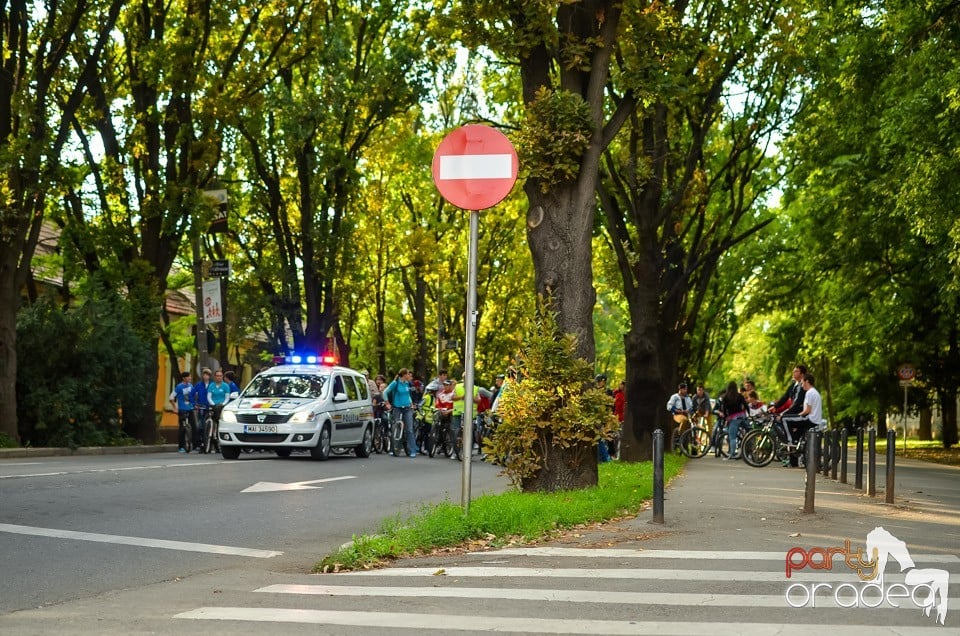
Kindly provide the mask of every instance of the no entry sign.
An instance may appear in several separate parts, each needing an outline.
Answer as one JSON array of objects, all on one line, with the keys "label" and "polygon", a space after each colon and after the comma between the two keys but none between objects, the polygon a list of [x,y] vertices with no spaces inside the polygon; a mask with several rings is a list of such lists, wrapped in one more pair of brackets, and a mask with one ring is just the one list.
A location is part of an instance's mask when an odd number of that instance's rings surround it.
[{"label": "no entry sign", "polygon": [[466,125],[451,132],[442,140],[433,157],[432,171],[435,184],[443,197],[452,204],[466,210],[482,210],[492,207],[504,199],[510,192],[517,178],[518,164],[516,151],[507,137],[495,129],[482,125]]}]

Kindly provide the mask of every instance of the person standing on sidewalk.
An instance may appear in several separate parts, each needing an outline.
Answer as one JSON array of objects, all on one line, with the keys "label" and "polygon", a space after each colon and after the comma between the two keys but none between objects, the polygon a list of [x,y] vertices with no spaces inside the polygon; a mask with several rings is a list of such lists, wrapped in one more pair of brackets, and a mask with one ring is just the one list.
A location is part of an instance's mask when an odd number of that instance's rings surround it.
[{"label": "person standing on sidewalk", "polygon": [[740,426],[745,419],[748,408],[745,398],[737,389],[736,382],[730,381],[720,402],[722,411],[725,417],[729,442],[729,455],[723,459],[739,459],[738,448]]}]

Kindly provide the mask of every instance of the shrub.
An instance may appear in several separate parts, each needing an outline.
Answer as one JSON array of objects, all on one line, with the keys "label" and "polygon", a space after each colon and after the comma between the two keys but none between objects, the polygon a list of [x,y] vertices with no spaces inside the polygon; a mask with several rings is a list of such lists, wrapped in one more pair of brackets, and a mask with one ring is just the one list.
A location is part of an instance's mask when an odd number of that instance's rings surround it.
[{"label": "shrub", "polygon": [[[619,425],[612,413],[612,398],[593,384],[591,364],[576,355],[576,340],[573,335],[560,333],[554,313],[546,312],[527,328],[519,358],[518,381],[505,384],[497,408],[502,420],[495,434],[486,445],[485,451],[503,462],[505,475],[525,490],[550,490],[596,485],[596,447],[601,439],[612,439]],[[552,473],[545,483],[536,479],[546,473]]]},{"label": "shrub", "polygon": [[37,303],[21,310],[18,315],[17,334],[18,371],[17,376],[18,423],[22,444],[38,446],[118,445],[126,442],[121,430],[122,409],[134,406],[146,393],[137,383],[144,378],[147,348],[124,318],[121,306],[122,300],[116,297],[95,297],[76,308],[63,309],[52,298],[42,297]]}]

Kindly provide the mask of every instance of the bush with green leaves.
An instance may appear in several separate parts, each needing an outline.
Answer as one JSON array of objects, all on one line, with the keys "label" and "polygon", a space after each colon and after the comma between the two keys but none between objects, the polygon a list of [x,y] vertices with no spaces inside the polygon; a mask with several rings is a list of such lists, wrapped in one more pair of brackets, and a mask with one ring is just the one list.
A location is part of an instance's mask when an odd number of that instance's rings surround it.
[{"label": "bush with green leaves", "polygon": [[[545,312],[541,317],[534,319],[524,335],[519,358],[518,381],[505,384],[498,406],[498,414],[502,419],[495,433],[485,445],[485,451],[502,462],[505,474],[524,490],[551,490],[556,488],[583,487],[596,484],[596,448],[601,439],[613,439],[619,425],[612,411],[613,399],[594,384],[592,365],[576,355],[576,337],[559,331],[554,313]],[[537,483],[537,476],[548,472],[556,473],[557,479]],[[582,483],[581,477],[592,472],[592,479]]]},{"label": "bush with green leaves", "polygon": [[143,382],[148,349],[125,318],[122,298],[112,296],[87,299],[81,306],[64,309],[54,298],[44,297],[18,312],[17,333],[18,372],[17,376],[18,426],[22,445],[69,447],[92,445],[118,445],[131,442],[120,432],[123,408],[132,408],[148,394],[137,382]]}]

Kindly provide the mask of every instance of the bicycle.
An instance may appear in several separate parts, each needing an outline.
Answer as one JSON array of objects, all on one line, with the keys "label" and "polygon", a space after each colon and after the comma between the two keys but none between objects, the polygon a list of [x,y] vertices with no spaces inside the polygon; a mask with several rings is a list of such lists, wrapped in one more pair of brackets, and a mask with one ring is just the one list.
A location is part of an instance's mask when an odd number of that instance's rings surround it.
[{"label": "bicycle", "polygon": [[414,415],[415,441],[421,452],[427,454],[432,457],[432,418],[428,419],[424,412],[422,403],[417,409]]},{"label": "bicycle", "polygon": [[374,452],[378,454],[382,454],[389,451],[390,442],[389,421],[385,413],[375,418],[372,444]]},{"label": "bicycle", "polygon": [[203,446],[203,452],[208,454],[213,452],[215,453],[220,451],[218,433],[220,414],[224,405],[216,405],[207,410],[207,415],[205,420]]},{"label": "bicycle", "polygon": [[183,449],[185,453],[189,454],[195,447],[199,449],[195,444],[196,428],[194,413],[191,409],[191,411],[182,411],[178,413],[178,424],[179,430],[182,434],[183,438]]},{"label": "bicycle", "polygon": [[788,460],[791,455],[797,455],[799,465],[806,466],[806,435],[802,435],[796,442],[791,443],[786,429],[786,425],[781,418],[769,418],[762,428],[751,430],[743,440],[743,450],[741,454],[748,465],[755,467],[763,467],[769,464],[775,459],[782,462]]},{"label": "bicycle", "polygon": [[448,458],[452,457],[454,453],[454,446],[452,433],[450,429],[450,420],[449,416],[445,417],[436,409],[433,414],[433,420],[430,433],[430,447],[427,454],[433,458],[438,449]]},{"label": "bicycle", "polygon": [[672,441],[672,448],[675,453],[681,453],[690,458],[698,458],[706,455],[708,449],[710,444],[710,436],[708,431],[704,428],[694,425],[689,418],[684,421],[677,422],[673,430]]}]

